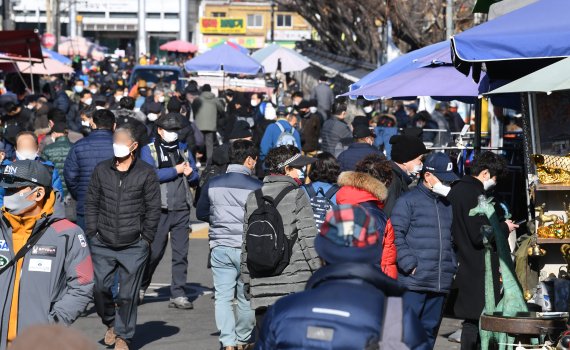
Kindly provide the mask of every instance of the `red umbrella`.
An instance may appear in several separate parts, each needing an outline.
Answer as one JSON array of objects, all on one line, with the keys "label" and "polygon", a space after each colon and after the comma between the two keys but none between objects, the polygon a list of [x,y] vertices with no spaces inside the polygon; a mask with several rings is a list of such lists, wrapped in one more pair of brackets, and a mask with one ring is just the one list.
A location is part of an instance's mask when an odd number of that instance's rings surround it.
[{"label": "red umbrella", "polygon": [[166,51],[172,52],[189,53],[194,53],[198,51],[198,47],[192,43],[181,40],[174,40],[176,41],[171,41],[164,44],[160,46],[160,49]]}]

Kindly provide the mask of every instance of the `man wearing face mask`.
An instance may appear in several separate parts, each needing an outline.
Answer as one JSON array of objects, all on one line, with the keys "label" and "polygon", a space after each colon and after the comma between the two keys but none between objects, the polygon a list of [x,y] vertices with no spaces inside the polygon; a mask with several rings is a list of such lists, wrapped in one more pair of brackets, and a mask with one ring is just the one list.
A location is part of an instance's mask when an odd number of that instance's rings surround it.
[{"label": "man wearing face mask", "polygon": [[299,130],[301,138],[302,150],[305,155],[312,157],[316,156],[318,149],[319,138],[321,129],[321,116],[317,112],[316,101],[307,102],[303,101],[298,107],[300,114],[300,126]]},{"label": "man wearing face mask", "polygon": [[[481,226],[490,224],[486,216],[470,216],[469,211],[477,205],[479,196],[484,194],[495,186],[497,179],[507,175],[507,165],[505,160],[500,156],[488,151],[476,156],[473,161],[470,175],[466,175],[452,187],[448,197],[453,207],[453,237],[456,248],[459,265],[456,278],[455,285],[458,289],[458,296],[454,307],[456,316],[465,320],[461,337],[461,349],[468,350],[479,348],[479,318],[484,308],[485,296],[485,271],[482,267],[485,263],[485,249],[481,232]],[[492,250],[491,256],[495,292],[500,290],[498,255]],[[501,224],[503,230],[506,236],[518,227],[511,220],[507,220]]]},{"label": "man wearing face mask", "polygon": [[[104,343],[109,346],[115,345],[115,349],[128,350],[136,328],[138,294],[151,244],[154,238],[160,217],[160,189],[157,175],[151,166],[137,157],[138,149],[137,130],[129,124],[125,124],[115,129],[113,146],[114,158],[102,162],[95,168],[89,186],[85,205],[86,223],[86,233],[89,239],[92,254],[95,279],[94,295],[96,311],[107,329],[104,338]],[[116,272],[120,286],[117,297],[113,299],[112,286]]]},{"label": "man wearing face mask", "polygon": [[81,130],[81,111],[87,109],[92,105],[93,101],[92,93],[88,90],[82,90],[78,95],[78,103],[72,104],[68,113],[67,114],[67,125],[68,129],[78,132]]},{"label": "man wearing face mask", "polygon": [[393,180],[390,185],[387,199],[385,204],[384,211],[388,217],[390,217],[397,199],[404,193],[409,191],[409,187],[420,172],[422,168],[422,156],[428,152],[424,144],[417,136],[411,135],[396,135],[390,138],[390,144],[392,145],[391,156],[393,175]]},{"label": "man wearing face mask", "polygon": [[86,238],[82,230],[64,218],[62,206],[56,201],[56,196],[51,187],[52,178],[49,169],[37,161],[18,160],[11,164],[3,167],[0,185],[7,193],[2,211],[2,219],[0,227],[0,269],[5,269],[0,275],[0,349],[6,349],[22,330],[34,325],[58,323],[69,326],[85,309],[92,297],[93,283],[93,272],[92,261]]},{"label": "man wearing face mask", "polygon": [[447,155],[438,152],[428,155],[425,160],[418,185],[413,189],[401,196],[397,201],[390,218],[394,229],[397,252],[397,261],[399,272],[398,280],[409,290],[404,297],[404,301],[413,309],[420,319],[432,349],[435,343],[446,297],[450,290],[457,265],[451,236],[452,216],[452,206],[445,197],[449,191],[449,186],[445,183],[451,183],[459,178],[453,171],[453,164]]},{"label": "man wearing face mask", "polygon": [[250,103],[252,110],[251,112],[255,123],[257,123],[263,120],[264,119],[264,115],[265,109],[267,102],[263,102],[263,95],[259,93],[254,93],[251,95],[251,99]]},{"label": "man wearing face mask", "polygon": [[85,227],[85,216],[84,203],[89,182],[94,169],[101,161],[109,159],[113,157],[113,131],[115,124],[115,116],[110,110],[104,109],[94,111],[93,118],[89,121],[92,131],[88,136],[75,143],[71,149],[66,159],[64,166],[64,175],[68,190],[72,196],[77,202],[77,224],[81,227]]},{"label": "man wearing face mask", "polygon": [[[19,133],[16,138],[16,146],[15,159],[12,161],[23,160],[28,160],[37,161],[41,163],[52,171],[52,180],[51,187],[56,191],[55,194],[56,200],[63,204],[64,192],[61,178],[60,177],[58,171],[54,171],[55,165],[50,161],[45,160],[39,157],[38,150],[39,145],[36,135],[31,132],[25,131]],[[4,202],[5,193],[3,188],[0,188],[0,207]],[[2,166],[6,166],[14,163],[6,158],[2,163]]]},{"label": "man wearing face mask", "polygon": [[[353,137],[355,142],[350,145],[347,150],[343,151],[338,157],[341,169],[341,172],[348,171],[354,171],[356,167],[356,164],[370,154],[376,154],[384,156],[382,152],[373,146],[375,138],[375,134],[374,134],[364,116],[355,118],[356,124],[353,123]],[[363,120],[357,118],[364,118]]]},{"label": "man wearing face mask", "polygon": [[185,287],[187,280],[190,212],[193,201],[189,188],[190,185],[197,184],[199,177],[194,158],[188,150],[186,144],[178,140],[178,132],[181,128],[180,115],[176,113],[170,113],[156,121],[158,137],[142,149],[141,158],[155,169],[160,182],[162,209],[158,230],[152,243],[150,257],[144,275],[140,293],[140,300],[144,298],[144,293],[149,286],[153,275],[164,254],[170,234],[172,253],[172,274],[171,295],[169,307],[184,309],[192,309],[193,305],[187,298]]}]

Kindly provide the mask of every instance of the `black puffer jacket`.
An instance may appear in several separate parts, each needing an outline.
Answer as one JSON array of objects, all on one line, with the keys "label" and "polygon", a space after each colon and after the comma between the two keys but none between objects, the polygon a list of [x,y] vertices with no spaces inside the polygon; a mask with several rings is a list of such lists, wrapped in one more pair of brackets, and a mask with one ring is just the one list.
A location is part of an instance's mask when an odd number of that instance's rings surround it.
[{"label": "black puffer jacket", "polygon": [[99,236],[100,240],[111,247],[118,248],[127,246],[142,238],[152,243],[158,225],[161,212],[161,200],[159,182],[154,169],[143,161],[136,159],[127,172],[121,172],[116,169],[114,158],[101,162],[95,169],[88,189],[85,207],[86,225],[86,232],[89,237]]}]

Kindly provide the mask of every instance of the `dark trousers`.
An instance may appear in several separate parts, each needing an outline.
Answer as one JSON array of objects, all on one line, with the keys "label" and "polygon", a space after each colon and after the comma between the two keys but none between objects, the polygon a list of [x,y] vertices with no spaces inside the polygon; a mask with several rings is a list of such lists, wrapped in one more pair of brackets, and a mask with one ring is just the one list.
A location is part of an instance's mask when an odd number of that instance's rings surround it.
[{"label": "dark trousers", "polygon": [[214,144],[216,133],[215,131],[205,131],[203,132],[204,136],[204,140],[206,153],[207,161],[207,165],[210,165],[212,162]]},{"label": "dark trousers", "polygon": [[434,347],[441,320],[446,294],[425,292],[421,292],[409,291],[404,294],[404,301],[405,305],[411,308],[418,316],[423,326],[430,344],[430,349]]},{"label": "dark trousers", "polygon": [[479,320],[464,320],[461,337],[461,350],[476,350],[480,349],[479,324]]},{"label": "dark trousers", "polygon": [[158,229],[150,250],[150,258],[144,276],[142,284],[142,289],[147,289],[151,283],[152,277],[165,252],[168,240],[168,235],[170,232],[170,241],[172,249],[172,269],[171,298],[186,296],[185,286],[187,281],[188,258],[189,242],[189,227],[190,211],[163,211],[160,218]]},{"label": "dark trousers", "polygon": [[86,228],[85,220],[85,216],[82,214],[77,214],[76,221],[76,223],[84,232]]},{"label": "dark trousers", "polygon": [[[116,336],[128,341],[133,338],[136,326],[137,314],[138,293],[149,252],[149,243],[141,239],[132,245],[122,248],[111,248],[103,243],[96,237],[90,240],[90,245],[93,264],[95,285],[94,290],[94,300],[97,313],[107,327],[114,326]],[[117,275],[120,286],[117,296],[113,297],[112,287],[115,281]]]}]

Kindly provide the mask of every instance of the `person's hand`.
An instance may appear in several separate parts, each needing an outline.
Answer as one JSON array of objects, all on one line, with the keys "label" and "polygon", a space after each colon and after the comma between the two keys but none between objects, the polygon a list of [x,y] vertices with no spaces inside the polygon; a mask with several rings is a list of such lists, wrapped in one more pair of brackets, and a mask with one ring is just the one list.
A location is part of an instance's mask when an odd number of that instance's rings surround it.
[{"label": "person's hand", "polygon": [[185,166],[183,172],[186,177],[190,176],[192,174],[193,170],[189,163],[188,162],[184,162]]},{"label": "person's hand", "polygon": [[515,229],[519,227],[520,226],[516,224],[511,220],[506,220],[505,222],[507,225],[510,233],[511,232],[515,230]]},{"label": "person's hand", "polygon": [[184,171],[185,167],[185,163],[182,163],[175,166],[175,167],[177,174],[182,174]]}]

